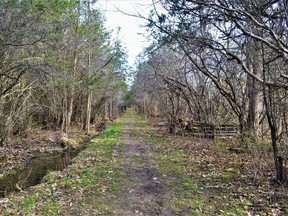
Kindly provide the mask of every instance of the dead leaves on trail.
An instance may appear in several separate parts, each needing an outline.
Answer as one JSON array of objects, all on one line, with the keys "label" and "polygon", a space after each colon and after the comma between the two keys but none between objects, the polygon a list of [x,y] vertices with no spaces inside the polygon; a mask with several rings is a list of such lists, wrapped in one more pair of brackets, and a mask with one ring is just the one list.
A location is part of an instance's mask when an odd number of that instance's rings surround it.
[{"label": "dead leaves on trail", "polygon": [[[203,139],[198,139],[189,137],[169,136],[170,145],[178,149],[182,149],[191,156],[189,158],[184,165],[185,170],[192,179],[197,179],[198,184],[197,191],[198,194],[205,197],[206,201],[211,204],[219,207],[221,215],[283,215],[288,214],[288,192],[287,187],[276,186],[273,182],[273,163],[267,163],[267,158],[264,161],[261,155],[255,154],[255,150],[251,152],[247,153],[238,154],[231,152],[227,149],[217,147],[217,145],[211,141]],[[264,157],[270,157],[269,154]]]}]

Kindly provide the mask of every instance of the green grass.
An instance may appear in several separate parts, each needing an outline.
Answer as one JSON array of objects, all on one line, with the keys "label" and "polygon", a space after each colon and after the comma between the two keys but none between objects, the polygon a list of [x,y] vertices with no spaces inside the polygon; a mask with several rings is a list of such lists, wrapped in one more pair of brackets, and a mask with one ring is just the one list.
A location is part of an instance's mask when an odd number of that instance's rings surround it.
[{"label": "green grass", "polygon": [[58,211],[61,209],[61,205],[58,203],[48,203],[47,205],[40,210],[41,214],[41,215],[46,216],[54,216],[58,215]]},{"label": "green grass", "polygon": [[36,202],[35,198],[32,196],[33,197],[29,197],[23,200],[22,206],[24,210],[25,213],[27,214],[34,205],[35,207]]},{"label": "green grass", "polygon": [[3,216],[7,216],[8,214],[6,210],[5,209],[1,215]]}]

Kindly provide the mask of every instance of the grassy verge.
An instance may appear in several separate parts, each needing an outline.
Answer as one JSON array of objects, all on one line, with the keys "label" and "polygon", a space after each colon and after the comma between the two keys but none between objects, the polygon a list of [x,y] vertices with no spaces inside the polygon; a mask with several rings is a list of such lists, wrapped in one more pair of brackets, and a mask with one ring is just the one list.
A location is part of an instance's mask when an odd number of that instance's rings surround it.
[{"label": "grassy verge", "polygon": [[122,117],[106,129],[102,135],[91,140],[91,141],[82,152],[80,152],[73,162],[66,170],[57,172],[50,172],[44,179],[42,184],[32,187],[28,190],[10,196],[0,203],[0,209],[1,215],[14,215],[18,214],[23,215],[54,215],[65,214],[76,215],[93,214],[97,215],[106,213],[110,210],[104,205],[104,197],[108,194],[114,191],[120,186],[124,179],[121,165],[122,161],[121,151],[116,151],[121,148],[118,139],[122,129],[123,121]]}]

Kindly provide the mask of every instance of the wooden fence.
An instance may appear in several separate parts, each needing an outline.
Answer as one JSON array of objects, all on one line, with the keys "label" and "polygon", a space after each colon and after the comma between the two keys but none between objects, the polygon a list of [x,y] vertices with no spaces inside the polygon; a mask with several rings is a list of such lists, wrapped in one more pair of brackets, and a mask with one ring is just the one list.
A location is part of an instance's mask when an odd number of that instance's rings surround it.
[{"label": "wooden fence", "polygon": [[234,125],[215,125],[204,123],[200,123],[198,122],[193,124],[190,134],[195,137],[211,139],[229,139],[234,138],[238,131],[238,127]]},{"label": "wooden fence", "polygon": [[[234,138],[237,134],[239,130],[239,127],[235,125],[224,124],[222,125],[215,125],[206,123],[198,122],[191,122],[184,124],[182,122],[178,124],[177,123],[175,133],[181,135],[194,136],[192,137],[211,139],[215,140],[220,139],[230,139]],[[162,121],[157,123],[158,128],[159,127],[168,127],[168,126],[167,122]]]}]

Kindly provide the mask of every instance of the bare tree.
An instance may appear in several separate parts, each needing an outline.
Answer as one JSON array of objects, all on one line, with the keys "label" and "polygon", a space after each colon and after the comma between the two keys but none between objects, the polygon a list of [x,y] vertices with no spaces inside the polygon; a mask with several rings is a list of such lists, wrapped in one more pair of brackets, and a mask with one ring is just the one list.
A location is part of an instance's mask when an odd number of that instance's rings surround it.
[{"label": "bare tree", "polygon": [[[256,141],[259,135],[259,126],[265,124],[265,117],[270,128],[272,145],[273,146],[277,180],[284,181],[280,173],[283,166],[279,161],[278,151],[280,130],[278,121],[280,117],[276,114],[281,102],[274,97],[277,90],[287,91],[287,78],[285,70],[287,66],[287,11],[284,1],[245,1],[241,2],[232,0],[204,1],[193,0],[189,1],[182,0],[178,1],[162,0],[162,6],[166,9],[166,13],[155,10],[148,19],[153,35],[161,44],[166,43],[172,44],[182,50],[195,70],[208,77],[221,94],[227,101],[238,118],[242,135],[250,137]],[[274,72],[270,69],[276,62],[280,64]],[[241,84],[234,83],[233,77],[237,79]]]}]

